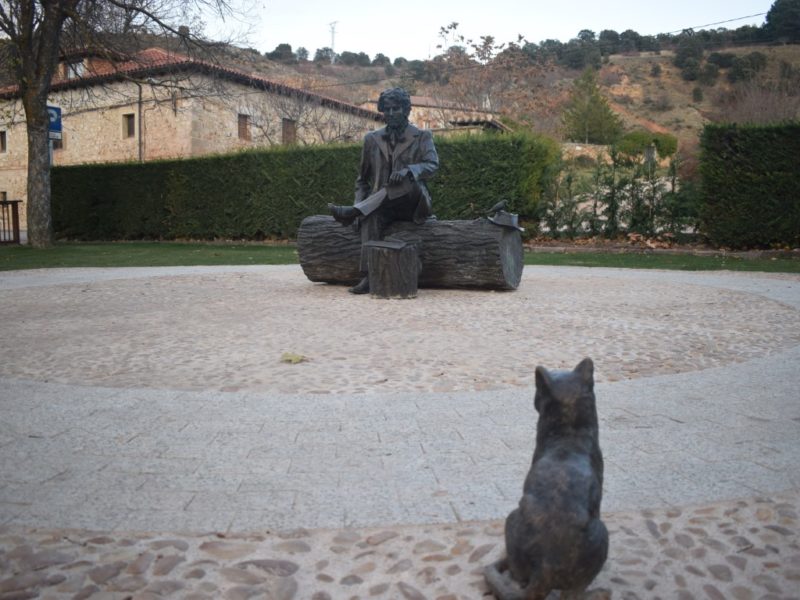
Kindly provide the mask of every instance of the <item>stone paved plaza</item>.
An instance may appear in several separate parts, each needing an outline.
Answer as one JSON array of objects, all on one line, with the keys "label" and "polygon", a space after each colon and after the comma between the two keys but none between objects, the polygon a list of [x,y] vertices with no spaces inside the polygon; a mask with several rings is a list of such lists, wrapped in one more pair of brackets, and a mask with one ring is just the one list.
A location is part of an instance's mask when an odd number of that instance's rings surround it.
[{"label": "stone paved plaza", "polygon": [[4,342],[0,354],[0,600],[7,598],[382,598],[449,600],[485,597],[480,569],[502,553],[502,519],[517,503],[534,444],[533,367],[571,368],[586,355],[595,359],[601,440],[606,465],[603,510],[611,535],[611,556],[595,585],[614,598],[800,598],[800,276],[527,267],[519,290],[509,293],[422,289],[417,300],[384,301],[348,295],[343,288],[308,283],[298,266],[280,267],[44,270],[0,274]]}]

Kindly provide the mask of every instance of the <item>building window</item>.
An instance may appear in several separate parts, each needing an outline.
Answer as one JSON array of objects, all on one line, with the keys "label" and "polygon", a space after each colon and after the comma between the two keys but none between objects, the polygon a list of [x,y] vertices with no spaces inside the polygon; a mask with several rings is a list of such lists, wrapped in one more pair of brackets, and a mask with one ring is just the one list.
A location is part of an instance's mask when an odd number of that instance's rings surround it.
[{"label": "building window", "polygon": [[7,192],[5,191],[0,191],[0,201],[4,201],[3,202],[7,201]]},{"label": "building window", "polygon": [[283,118],[282,123],[282,144],[295,144],[297,140],[296,121],[287,118]]},{"label": "building window", "polygon": [[238,114],[238,135],[239,139],[246,140],[251,140],[250,122],[250,116],[245,114]]},{"label": "building window", "polygon": [[53,139],[52,142],[52,147],[54,151],[64,150],[64,135],[62,131],[62,138],[60,139]]},{"label": "building window", "polygon": [[80,78],[85,72],[85,65],[82,59],[78,61],[73,61],[65,63],[64,68],[64,75],[65,79],[73,79]]},{"label": "building window", "polygon": [[0,153],[4,153],[7,152],[7,132],[5,131],[0,131]]},{"label": "building window", "polygon": [[135,137],[135,115],[132,113],[122,114],[123,122],[123,138],[131,138]]}]

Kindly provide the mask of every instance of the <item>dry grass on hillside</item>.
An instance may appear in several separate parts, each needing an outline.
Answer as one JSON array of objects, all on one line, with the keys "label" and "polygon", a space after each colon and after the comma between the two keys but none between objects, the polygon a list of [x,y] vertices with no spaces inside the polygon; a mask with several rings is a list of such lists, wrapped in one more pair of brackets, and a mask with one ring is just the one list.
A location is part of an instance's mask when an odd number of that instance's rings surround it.
[{"label": "dry grass on hillside", "polygon": [[[613,108],[622,118],[626,129],[644,129],[676,135],[683,149],[696,147],[699,135],[706,123],[723,113],[723,105],[732,88],[724,68],[713,85],[702,85],[699,81],[685,81],[679,69],[672,64],[674,56],[670,50],[659,53],[646,52],[635,55],[613,55],[602,67],[598,76],[601,89]],[[569,96],[573,82],[581,72],[558,67],[512,73],[494,91],[499,100],[496,104],[505,115],[520,123],[532,123],[535,130],[559,137],[561,111]],[[389,78],[381,67],[351,67],[307,62],[296,65],[283,65],[262,59],[253,61],[253,68],[281,81],[353,103],[376,97],[384,88],[404,82],[402,69]],[[758,77],[776,82],[780,76],[781,62],[787,63],[800,74],[800,45],[772,46],[758,45],[718,50],[741,56],[757,51],[768,57],[767,69]],[[458,101],[458,87],[453,85],[414,83],[409,83],[412,93]],[[700,89],[702,98],[697,97],[696,87]]]}]

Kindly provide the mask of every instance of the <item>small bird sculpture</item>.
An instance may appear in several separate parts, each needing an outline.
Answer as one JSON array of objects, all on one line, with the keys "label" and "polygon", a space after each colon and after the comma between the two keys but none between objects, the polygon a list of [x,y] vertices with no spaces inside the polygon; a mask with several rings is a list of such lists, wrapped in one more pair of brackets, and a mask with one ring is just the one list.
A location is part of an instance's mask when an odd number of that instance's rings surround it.
[{"label": "small bird sculpture", "polygon": [[492,215],[504,210],[507,205],[507,200],[502,200],[497,203],[491,208],[487,211],[486,215]]}]

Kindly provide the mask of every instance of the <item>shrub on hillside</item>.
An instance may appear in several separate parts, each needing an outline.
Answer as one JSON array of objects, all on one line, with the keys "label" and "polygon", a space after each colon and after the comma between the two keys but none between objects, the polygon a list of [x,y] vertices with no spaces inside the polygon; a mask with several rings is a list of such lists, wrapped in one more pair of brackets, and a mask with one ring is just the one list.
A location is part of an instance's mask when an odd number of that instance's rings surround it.
[{"label": "shrub on hillside", "polygon": [[763,53],[755,51],[734,60],[728,73],[728,80],[733,83],[740,81],[747,81],[753,79],[757,73],[761,71],[766,67],[767,61],[767,57]]},{"label": "shrub on hillside", "polygon": [[715,84],[719,76],[719,67],[712,63],[706,63],[700,71],[698,78],[700,83],[707,86],[711,86]]},{"label": "shrub on hillside", "polygon": [[679,68],[684,69],[691,60],[699,64],[703,57],[704,51],[704,45],[699,36],[691,35],[681,35],[676,48],[673,60],[673,64]]},{"label": "shrub on hillside", "polygon": [[683,64],[681,71],[681,76],[684,80],[689,81],[693,81],[697,80],[700,76],[701,70],[699,61],[693,58],[688,58]]},{"label": "shrub on hillside", "polygon": [[736,55],[731,53],[719,52],[713,52],[708,56],[707,61],[708,63],[716,65],[720,69],[726,69],[731,67],[736,59]]}]

